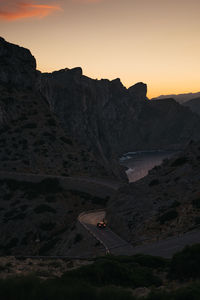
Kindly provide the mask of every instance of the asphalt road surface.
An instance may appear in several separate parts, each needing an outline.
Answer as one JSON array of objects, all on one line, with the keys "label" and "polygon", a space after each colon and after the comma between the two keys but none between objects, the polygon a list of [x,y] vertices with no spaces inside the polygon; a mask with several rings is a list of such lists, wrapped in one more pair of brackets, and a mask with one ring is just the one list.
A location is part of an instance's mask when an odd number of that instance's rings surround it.
[{"label": "asphalt road surface", "polygon": [[183,249],[187,245],[191,245],[196,243],[200,243],[200,230],[192,231],[176,237],[169,238],[165,240],[158,241],[150,244],[134,247],[120,237],[116,234],[110,229],[108,227],[104,229],[100,229],[96,226],[98,222],[104,220],[106,212],[102,210],[98,211],[94,211],[82,213],[79,217],[79,222],[98,240],[103,244],[105,248],[107,253],[118,255],[132,255],[140,253],[169,258],[175,253]]},{"label": "asphalt road surface", "polygon": [[107,253],[110,253],[118,255],[122,254],[126,255],[131,254],[134,249],[130,244],[125,241],[107,227],[103,229],[101,229],[97,228],[97,224],[98,222],[103,220],[105,217],[106,212],[102,210],[97,211],[89,212],[84,213],[79,216],[79,221],[93,236],[103,244],[105,248]]}]

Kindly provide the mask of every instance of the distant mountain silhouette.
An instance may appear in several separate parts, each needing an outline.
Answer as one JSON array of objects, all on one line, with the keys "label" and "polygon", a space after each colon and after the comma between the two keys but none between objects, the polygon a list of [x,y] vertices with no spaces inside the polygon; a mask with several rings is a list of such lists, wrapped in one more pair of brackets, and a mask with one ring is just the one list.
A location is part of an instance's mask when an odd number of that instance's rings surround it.
[{"label": "distant mountain silhouette", "polygon": [[172,98],[181,104],[187,101],[194,99],[198,97],[200,97],[200,92],[196,92],[198,93],[191,93],[177,94],[165,95],[161,95],[157,97],[150,99],[152,100]]}]

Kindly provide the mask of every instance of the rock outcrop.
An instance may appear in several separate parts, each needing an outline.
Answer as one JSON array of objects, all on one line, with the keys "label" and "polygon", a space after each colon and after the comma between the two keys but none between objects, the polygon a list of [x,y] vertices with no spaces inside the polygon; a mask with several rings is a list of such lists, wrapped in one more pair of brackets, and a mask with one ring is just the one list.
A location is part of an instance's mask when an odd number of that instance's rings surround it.
[{"label": "rock outcrop", "polygon": [[46,100],[38,90],[41,74],[36,69],[36,63],[35,59],[27,49],[8,43],[2,37],[0,40],[0,134],[0,165],[1,171],[34,173],[37,174],[48,174],[68,176],[78,174],[105,176],[111,173],[107,172],[102,163],[97,160],[84,146],[80,147],[74,140],[73,136],[68,132],[64,131],[54,112],[50,110],[49,105]]},{"label": "rock outcrop", "polygon": [[1,61],[0,67],[0,84],[9,87],[16,87],[33,89],[35,85],[36,80],[39,73],[36,70],[36,61],[29,50],[7,42],[2,38],[0,38],[0,63]]}]

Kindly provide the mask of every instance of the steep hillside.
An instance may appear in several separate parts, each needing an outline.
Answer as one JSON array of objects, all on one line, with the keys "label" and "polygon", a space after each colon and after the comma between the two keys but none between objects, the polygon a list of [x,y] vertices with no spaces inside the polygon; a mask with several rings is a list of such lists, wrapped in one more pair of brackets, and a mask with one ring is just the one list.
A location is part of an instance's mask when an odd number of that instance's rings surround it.
[{"label": "steep hillside", "polygon": [[0,38],[0,141],[0,163],[1,171],[7,171],[50,174],[67,176],[75,174],[80,174],[105,175],[109,173],[105,170],[101,163],[96,160],[92,154],[87,152],[85,146],[81,147],[75,143],[73,137],[65,132],[55,116],[50,110],[48,104],[42,95],[35,88],[41,75],[36,70],[36,63],[34,58],[27,49],[8,43],[4,40]]},{"label": "steep hillside", "polygon": [[[0,186],[0,233],[1,237],[0,246],[0,255],[18,254],[29,255],[36,255],[56,254],[65,255],[70,251],[72,256],[75,252],[75,248],[84,245],[84,234],[76,227],[77,217],[83,210],[93,209],[105,206],[106,199],[97,197],[90,193],[81,192],[77,181],[77,189],[69,186],[67,190],[62,188],[58,179],[55,175],[61,176],[66,179],[70,176],[106,177],[113,176],[111,169],[104,167],[103,163],[94,157],[93,153],[88,151],[85,146],[77,144],[71,134],[64,130],[55,115],[49,108],[49,104],[37,89],[41,74],[36,69],[36,62],[29,50],[11,44],[0,38],[0,169],[1,173]],[[29,180],[30,174],[44,175],[39,181],[33,182]],[[93,246],[98,252],[98,244],[95,248],[96,241],[87,236],[87,244]],[[20,179],[20,172],[24,174],[26,180]],[[46,175],[54,175],[53,178]],[[90,183],[95,188],[95,184]]]},{"label": "steep hillside", "polygon": [[156,167],[150,171],[148,176],[121,189],[110,201],[108,207],[108,217],[112,228],[133,243],[139,244],[159,239],[163,239],[169,236],[177,235],[195,228],[200,225],[200,190],[199,186],[200,170],[200,143],[191,143],[184,151],[175,157],[164,162],[162,166]]},{"label": "steep hillside", "polygon": [[74,256],[95,255],[96,252],[104,253],[97,243],[77,222],[77,217],[82,211],[101,208],[104,207],[108,199],[107,196],[96,196],[95,190],[91,193],[83,192],[78,189],[67,187],[65,183],[67,179],[54,177],[37,176],[23,180],[19,176],[15,179],[5,174],[4,177],[1,173],[0,184],[0,191],[1,195],[0,202],[0,233],[1,237],[0,246],[0,255],[67,255]]}]

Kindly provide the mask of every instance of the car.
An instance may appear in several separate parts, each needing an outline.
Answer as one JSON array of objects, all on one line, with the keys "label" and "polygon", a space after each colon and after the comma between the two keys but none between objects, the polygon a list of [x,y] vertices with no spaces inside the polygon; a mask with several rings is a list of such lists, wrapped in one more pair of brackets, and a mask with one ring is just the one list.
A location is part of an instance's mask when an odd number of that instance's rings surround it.
[{"label": "car", "polygon": [[100,229],[106,228],[106,223],[103,221],[101,221],[97,223],[97,227]]}]

